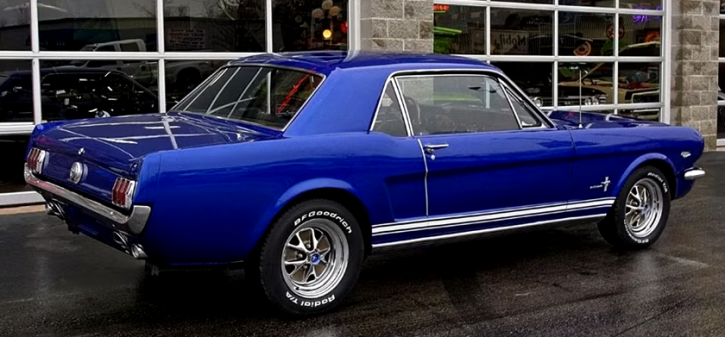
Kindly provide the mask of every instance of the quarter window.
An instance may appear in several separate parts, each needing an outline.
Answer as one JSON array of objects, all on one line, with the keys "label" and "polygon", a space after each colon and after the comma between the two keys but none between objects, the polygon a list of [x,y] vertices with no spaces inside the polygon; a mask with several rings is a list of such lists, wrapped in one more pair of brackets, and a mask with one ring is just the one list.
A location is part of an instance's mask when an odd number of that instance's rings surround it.
[{"label": "quarter window", "polygon": [[419,135],[486,132],[491,131],[518,130],[520,126],[503,89],[496,78],[485,75],[432,75],[426,76],[401,77],[398,80],[406,107],[410,116],[414,134]]},{"label": "quarter window", "polygon": [[530,106],[525,102],[521,98],[521,96],[517,95],[509,86],[504,84],[504,87],[507,95],[510,100],[516,114],[520,122],[522,127],[526,128],[529,127],[539,127],[543,124],[539,119],[535,117],[535,114]]},{"label": "quarter window", "polygon": [[393,88],[392,83],[388,83],[379,103],[379,105],[376,118],[373,125],[372,131],[382,132],[392,136],[403,137],[407,136],[406,128],[401,109],[400,108],[400,103]]}]

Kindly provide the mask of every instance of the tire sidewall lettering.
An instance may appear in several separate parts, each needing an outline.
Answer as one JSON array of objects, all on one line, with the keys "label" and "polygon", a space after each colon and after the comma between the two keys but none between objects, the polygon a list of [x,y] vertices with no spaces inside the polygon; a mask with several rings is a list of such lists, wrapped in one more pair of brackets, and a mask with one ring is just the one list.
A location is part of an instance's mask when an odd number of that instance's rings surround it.
[{"label": "tire sidewall lettering", "polygon": [[325,305],[330,304],[336,299],[334,293],[324,297],[312,300],[305,299],[295,296],[288,291],[287,290],[286,295],[287,299],[291,302],[302,307],[307,307],[314,308]]},{"label": "tire sidewall lettering", "polygon": [[305,221],[317,218],[325,218],[331,220],[340,226],[347,235],[352,234],[352,227],[348,223],[345,217],[342,216],[335,212],[324,210],[313,210],[305,213],[299,217],[295,219],[293,223],[294,227],[298,226],[305,222]]},{"label": "tire sidewall lettering", "polygon": [[664,193],[669,193],[668,185],[666,179],[665,179],[658,174],[654,172],[651,171],[646,174],[647,177],[653,178],[660,183],[660,184],[663,189]]},{"label": "tire sidewall lettering", "polygon": [[637,243],[641,244],[645,244],[649,243],[650,239],[648,238],[638,238],[634,236],[628,231],[628,235],[630,238],[631,239]]}]

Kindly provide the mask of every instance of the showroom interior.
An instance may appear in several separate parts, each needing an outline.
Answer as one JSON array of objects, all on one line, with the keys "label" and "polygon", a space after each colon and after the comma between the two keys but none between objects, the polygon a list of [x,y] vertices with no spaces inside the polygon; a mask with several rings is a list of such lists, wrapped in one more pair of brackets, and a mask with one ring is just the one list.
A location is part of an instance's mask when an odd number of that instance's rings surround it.
[{"label": "showroom interior", "polygon": [[705,136],[708,150],[725,145],[725,95],[721,91],[725,77],[725,48],[721,48],[721,27],[725,28],[725,7],[714,1],[632,0],[444,0],[127,0],[0,0],[0,154],[0,206],[34,203],[42,199],[23,184],[23,159],[28,137],[35,125],[47,121],[166,111],[228,60],[264,52],[331,50],[377,50],[430,52],[468,56],[498,66],[544,110],[581,109],[697,128]]}]

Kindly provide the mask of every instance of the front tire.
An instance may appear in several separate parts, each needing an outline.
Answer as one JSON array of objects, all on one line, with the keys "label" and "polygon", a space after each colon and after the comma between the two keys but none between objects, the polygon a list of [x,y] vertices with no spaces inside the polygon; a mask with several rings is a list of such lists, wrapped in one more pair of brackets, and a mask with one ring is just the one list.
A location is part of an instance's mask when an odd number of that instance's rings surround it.
[{"label": "front tire", "polygon": [[282,313],[293,316],[309,316],[329,311],[338,306],[352,289],[357,281],[364,258],[364,241],[360,227],[352,213],[338,203],[328,200],[309,200],[293,206],[275,221],[260,248],[250,274],[256,276],[262,291],[271,304]]},{"label": "front tire", "polygon": [[658,168],[647,166],[635,170],[624,185],[607,217],[598,224],[599,232],[606,241],[617,247],[627,249],[643,249],[649,247],[658,240],[664,229],[668,220],[671,200],[670,188],[664,175]]}]

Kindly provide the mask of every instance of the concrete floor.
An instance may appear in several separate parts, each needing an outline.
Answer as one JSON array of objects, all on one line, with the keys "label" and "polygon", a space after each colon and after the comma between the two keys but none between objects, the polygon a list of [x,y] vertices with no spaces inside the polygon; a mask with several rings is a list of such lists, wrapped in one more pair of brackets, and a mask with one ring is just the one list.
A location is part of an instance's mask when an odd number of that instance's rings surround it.
[{"label": "concrete floor", "polygon": [[337,312],[300,322],[276,318],[248,289],[242,272],[220,273],[180,273],[157,279],[145,278],[143,264],[88,238],[70,234],[59,221],[39,213],[2,215],[0,221],[0,336],[402,336],[495,336],[512,335],[535,336],[725,336],[725,218],[722,214],[725,202],[725,152],[707,153],[700,163],[709,173],[686,199],[673,203],[671,220],[659,242],[646,252],[616,252],[600,238],[594,226],[582,226],[509,235],[467,243],[371,257],[351,298]]}]

